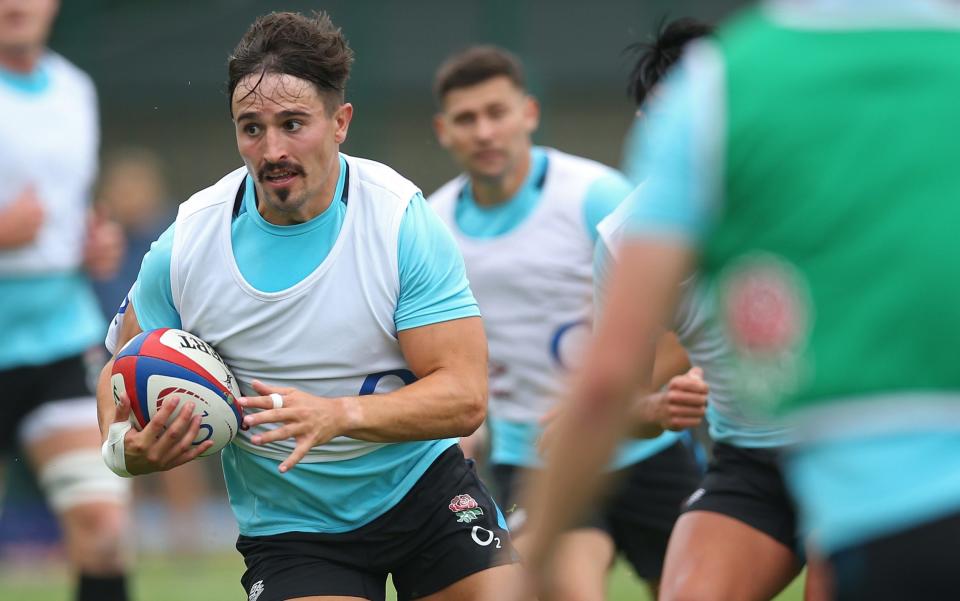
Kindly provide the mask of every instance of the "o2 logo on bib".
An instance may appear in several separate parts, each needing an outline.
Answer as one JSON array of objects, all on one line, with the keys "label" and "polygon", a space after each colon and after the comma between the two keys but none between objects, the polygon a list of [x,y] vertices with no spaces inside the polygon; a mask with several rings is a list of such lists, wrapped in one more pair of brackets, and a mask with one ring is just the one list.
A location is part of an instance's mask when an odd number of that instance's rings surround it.
[{"label": "o2 logo on bib", "polygon": [[555,330],[550,343],[550,356],[557,367],[564,370],[569,370],[578,366],[591,330],[591,323],[587,318],[562,324]]},{"label": "o2 logo on bib", "polygon": [[367,375],[362,384],[359,393],[360,396],[369,395],[377,393],[377,388],[381,381],[389,382],[393,380],[399,379],[402,385],[389,388],[388,392],[413,383],[419,379],[409,369],[398,369],[375,373]]}]

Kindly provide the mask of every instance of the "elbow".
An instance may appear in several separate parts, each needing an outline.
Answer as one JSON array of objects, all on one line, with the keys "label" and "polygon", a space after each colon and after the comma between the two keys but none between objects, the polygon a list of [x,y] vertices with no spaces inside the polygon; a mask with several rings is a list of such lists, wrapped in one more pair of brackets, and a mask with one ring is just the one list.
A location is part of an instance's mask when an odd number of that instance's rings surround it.
[{"label": "elbow", "polygon": [[470,395],[464,401],[457,425],[457,431],[453,436],[464,437],[473,434],[482,424],[486,418],[487,408],[487,395],[485,390]]}]

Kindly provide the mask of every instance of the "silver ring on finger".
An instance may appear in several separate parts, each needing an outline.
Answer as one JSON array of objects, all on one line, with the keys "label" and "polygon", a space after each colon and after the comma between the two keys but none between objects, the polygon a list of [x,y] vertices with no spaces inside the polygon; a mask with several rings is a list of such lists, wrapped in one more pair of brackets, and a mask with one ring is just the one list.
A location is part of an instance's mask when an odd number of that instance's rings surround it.
[{"label": "silver ring on finger", "polygon": [[283,407],[283,397],[278,393],[271,393],[269,396],[273,403],[273,409],[279,409]]}]

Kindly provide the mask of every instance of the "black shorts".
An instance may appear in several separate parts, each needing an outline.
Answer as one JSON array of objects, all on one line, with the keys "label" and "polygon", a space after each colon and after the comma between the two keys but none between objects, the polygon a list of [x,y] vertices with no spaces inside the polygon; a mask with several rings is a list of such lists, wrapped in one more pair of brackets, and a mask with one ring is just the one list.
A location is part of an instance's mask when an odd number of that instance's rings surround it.
[{"label": "black shorts", "polygon": [[76,398],[91,397],[95,395],[95,378],[91,377],[98,368],[95,357],[89,354],[72,356],[46,365],[20,367],[0,371],[0,388],[3,392],[3,399],[0,403],[0,453],[6,454],[17,448],[19,428],[23,419],[35,409],[45,403]]},{"label": "black shorts", "polygon": [[[596,528],[606,533],[613,539],[616,550],[628,560],[641,578],[650,581],[659,581],[670,534],[684,501],[696,487],[702,475],[689,444],[679,441],[659,453],[613,474],[615,484],[605,497],[577,524],[575,528]],[[519,480],[525,470],[516,466],[495,463],[491,468],[502,506],[508,509],[507,518],[512,530],[521,531],[524,509],[516,506]]]},{"label": "black shorts", "polygon": [[240,536],[236,545],[248,568],[240,580],[248,595],[261,601],[277,601],[306,596],[354,596],[377,601],[384,600],[387,573],[391,574],[400,600],[414,599],[435,593],[470,575],[492,567],[512,563],[517,560],[501,513],[475,472],[472,462],[465,460],[459,446],[454,445],[440,456],[399,503],[374,521],[353,531],[333,534],[295,532],[259,537]]},{"label": "black shorts", "polygon": [[960,513],[955,513],[898,533],[873,540],[858,546],[831,555],[829,561],[831,566],[834,594],[837,601],[868,601],[939,600],[956,599],[960,593],[960,572],[957,568],[957,558],[960,553]]},{"label": "black shorts", "polygon": [[779,461],[780,451],[775,448],[743,448],[719,442],[713,447],[713,458],[699,487],[684,504],[684,511],[708,511],[732,517],[770,536],[794,552],[801,561],[804,556],[803,546],[798,534],[797,516],[796,509],[786,487]]}]

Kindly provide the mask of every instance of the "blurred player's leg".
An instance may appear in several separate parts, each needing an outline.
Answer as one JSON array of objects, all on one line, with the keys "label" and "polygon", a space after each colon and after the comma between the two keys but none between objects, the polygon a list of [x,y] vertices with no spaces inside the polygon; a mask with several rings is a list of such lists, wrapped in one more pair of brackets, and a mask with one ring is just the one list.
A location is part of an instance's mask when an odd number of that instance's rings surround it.
[{"label": "blurred player's leg", "polygon": [[436,593],[422,597],[420,601],[472,601],[480,598],[483,592],[495,590],[499,584],[506,582],[512,582],[519,568],[515,563],[508,565],[502,565],[479,572],[477,572],[458,581],[452,585]]},{"label": "blurred player's leg", "polygon": [[661,587],[661,599],[669,601],[694,600],[738,601],[765,601],[773,598],[795,578],[801,568],[794,553],[779,541],[739,520],[717,513],[706,511],[692,511],[682,515],[675,525],[668,549]]},{"label": "blurred player's leg", "polygon": [[128,482],[112,474],[103,463],[100,453],[100,433],[95,421],[95,409],[92,398],[46,403],[26,417],[21,430],[24,447],[48,501],[60,520],[69,561],[79,578],[77,601],[122,601],[127,599],[125,573],[130,555],[123,542],[127,524],[126,510],[129,494]]},{"label": "blurred player's leg", "polygon": [[177,469],[159,473],[158,477],[162,490],[162,498],[169,513],[170,523],[169,537],[168,541],[172,550],[176,551],[178,555],[187,557],[203,551],[196,543],[196,534],[200,526],[203,503],[208,497],[208,488],[205,473],[205,464],[192,462],[179,466]]},{"label": "blurred player's leg", "polygon": [[[615,556],[614,542],[608,534],[599,529],[583,528],[566,533],[560,540],[554,561],[554,570],[551,580],[551,588],[547,594],[540,597],[541,601],[603,601],[606,597],[606,588],[607,574]],[[522,536],[518,545],[522,551]]]}]

